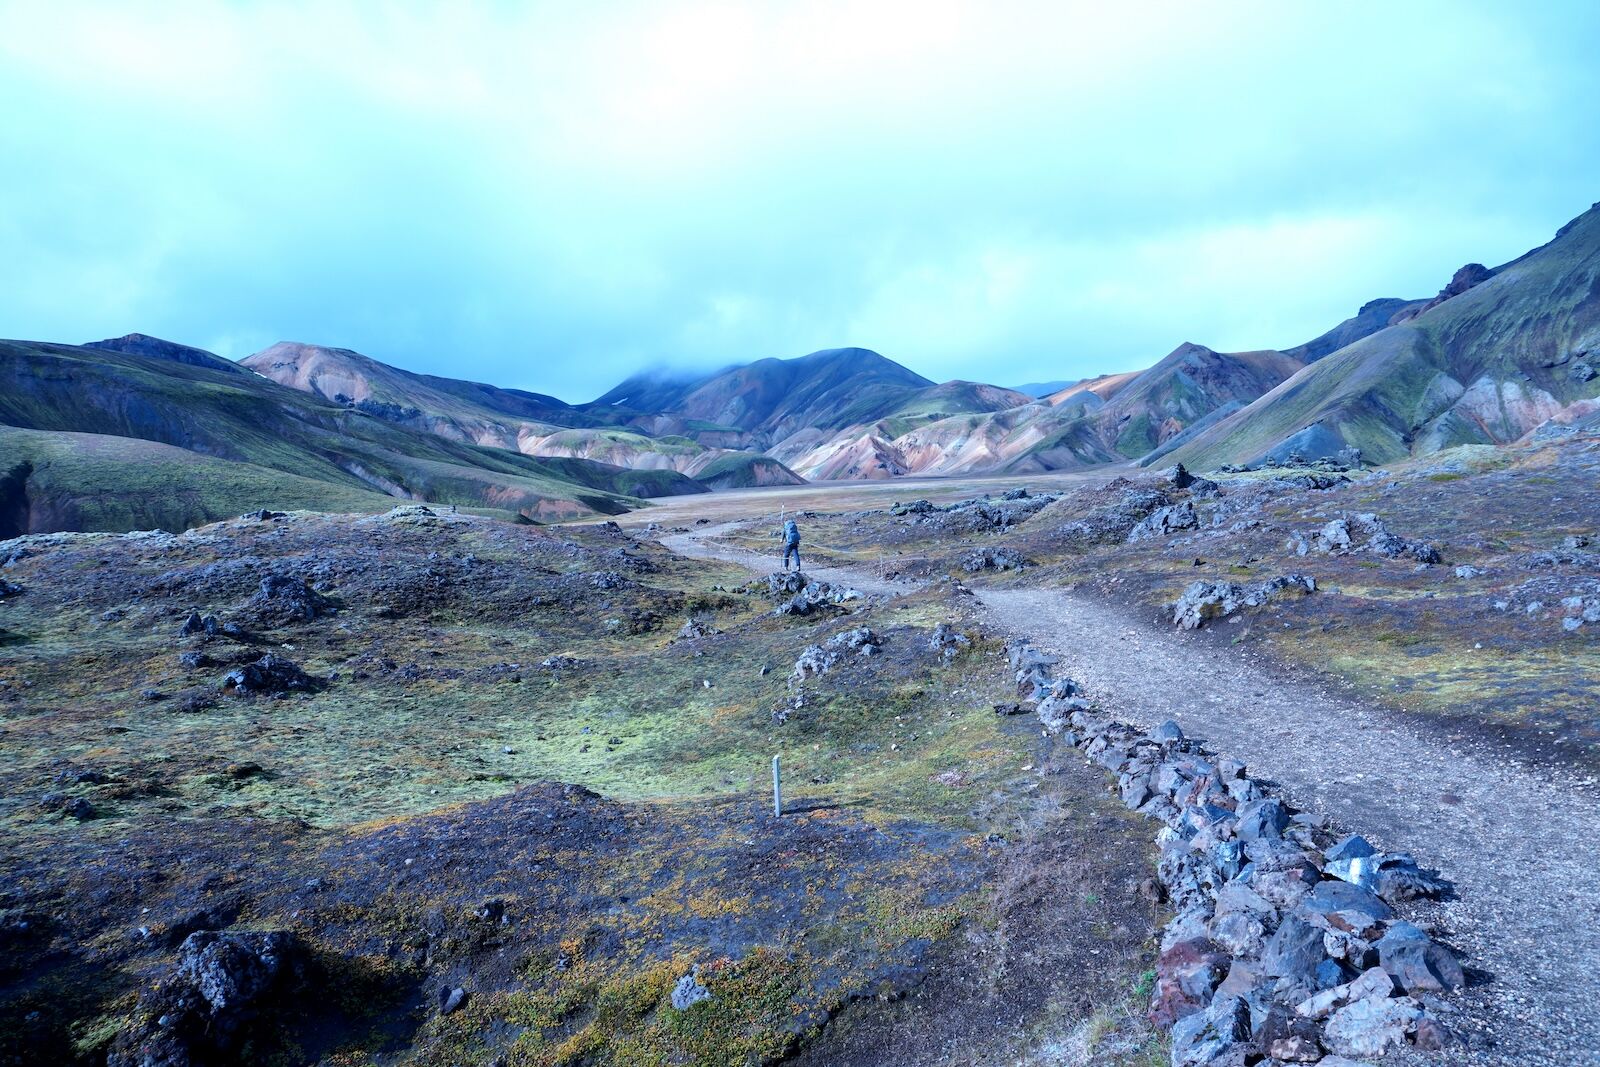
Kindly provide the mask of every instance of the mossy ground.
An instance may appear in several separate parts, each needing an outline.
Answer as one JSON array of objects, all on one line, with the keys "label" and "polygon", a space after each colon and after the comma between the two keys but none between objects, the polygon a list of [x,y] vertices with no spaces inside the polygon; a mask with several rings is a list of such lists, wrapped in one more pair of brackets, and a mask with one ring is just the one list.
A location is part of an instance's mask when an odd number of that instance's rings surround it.
[{"label": "mossy ground", "polygon": [[[1038,737],[1023,722],[996,717],[990,706],[1008,695],[1003,659],[952,586],[812,618],[775,617],[766,598],[736,591],[750,575],[732,566],[683,560],[610,526],[540,530],[476,517],[403,509],[391,515],[228,522],[182,535],[54,536],[15,543],[0,655],[0,819],[10,845],[0,890],[8,925],[0,1015],[33,1053],[91,1061],[137,1014],[133,995],[161,971],[187,929],[232,924],[297,930],[330,963],[368,975],[353,1002],[322,1003],[311,1022],[263,1024],[250,1053],[258,1062],[603,1064],[768,1062],[809,1040],[843,1004],[922,980],[941,946],[989,923],[999,835],[1038,802]],[[296,661],[322,687],[277,698],[220,695],[223,674],[270,651]],[[788,677],[804,646],[860,624],[883,636],[882,655],[850,658],[799,688]],[[255,595],[266,573],[305,577],[330,609],[312,620],[285,620]],[[1106,864],[1144,863],[1142,826],[1082,822],[1060,832],[1107,847]],[[715,999],[678,1013],[664,993],[696,964]],[[973,649],[946,664],[927,645],[937,621],[968,631]],[[1083,812],[1113,809],[1094,775],[1055,791]],[[238,638],[179,636],[191,610],[241,625]],[[1130,924],[1114,968],[1138,970],[1151,916]],[[771,755],[782,755],[788,816],[772,819],[767,778]],[[438,1014],[436,990],[458,983],[472,992],[459,1012]],[[721,633],[679,641],[678,627],[694,616]],[[87,822],[60,814],[72,798],[92,805]],[[503,906],[504,923],[478,917],[487,901]]]}]

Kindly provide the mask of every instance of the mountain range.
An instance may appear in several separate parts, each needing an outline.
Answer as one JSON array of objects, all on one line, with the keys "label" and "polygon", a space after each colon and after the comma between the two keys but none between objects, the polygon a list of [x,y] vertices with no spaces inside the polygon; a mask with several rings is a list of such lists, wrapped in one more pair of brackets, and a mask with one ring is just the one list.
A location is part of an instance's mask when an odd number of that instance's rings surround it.
[{"label": "mountain range", "polygon": [[0,341],[0,537],[34,530],[177,528],[260,507],[379,511],[399,498],[480,509],[535,522],[620,513],[653,496],[826,480],[994,472],[1026,473],[1125,462],[1183,462],[1197,469],[1357,450],[1380,463],[1469,443],[1507,443],[1548,425],[1554,433],[1594,427],[1600,406],[1600,216],[1599,204],[1561,229],[1552,241],[1500,267],[1464,266],[1433,298],[1377,298],[1322,335],[1288,349],[1224,352],[1187,341],[1145,370],[1011,389],[969,381],[934,382],[869,349],[841,347],[791,359],[764,359],[703,374],[641,372],[589,403],[403,370],[352,350],[283,341],[236,363],[204,350],[139,334],[78,345]]}]

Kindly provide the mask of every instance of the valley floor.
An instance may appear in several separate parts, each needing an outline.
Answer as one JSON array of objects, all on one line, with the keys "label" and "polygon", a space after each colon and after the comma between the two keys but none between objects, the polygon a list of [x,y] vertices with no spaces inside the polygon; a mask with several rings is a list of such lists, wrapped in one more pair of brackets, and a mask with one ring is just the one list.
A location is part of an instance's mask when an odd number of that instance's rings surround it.
[{"label": "valley floor", "polygon": [[[1456,895],[1430,907],[1430,918],[1469,968],[1470,988],[1444,1009],[1464,1044],[1445,1054],[1452,1064],[1600,1064],[1600,1022],[1592,1008],[1600,997],[1600,893],[1593,876],[1593,828],[1600,820],[1600,792],[1593,772],[1592,721],[1577,720],[1578,734],[1519,736],[1515,721],[1473,729],[1475,707],[1431,705],[1424,711],[1375,698],[1371,686],[1341,678],[1326,663],[1293,658],[1304,646],[1280,648],[1207,630],[1179,631],[1136,578],[1118,597],[1119,577],[1097,558],[1092,580],[1075,589],[1039,569],[975,577],[970,586],[995,630],[1028,638],[1062,657],[1062,666],[1107,712],[1147,728],[1169,719],[1282,785],[1296,801],[1389,848],[1408,850],[1455,882]],[[858,511],[814,520],[818,577],[886,591],[916,586],[956,558],[930,534],[908,544],[884,527],[897,512]],[[760,546],[772,522],[765,499],[752,494],[753,522],[698,526],[663,538],[675,551],[760,568],[770,561]],[[1549,659],[1541,683],[1558,693],[1586,673],[1593,633]],[[1453,513],[1455,543],[1469,543],[1487,515]],[[1233,619],[1246,632],[1295,613],[1289,608]],[[785,495],[786,500],[849,508],[848,493],[832,488],[819,498]],[[884,488],[861,489],[861,507],[882,505]],[[1004,528],[993,532],[991,543],[1029,543]],[[1468,616],[1456,622],[1468,636],[1483,632]],[[886,496],[902,503],[919,494],[910,488]],[[1040,520],[1023,518],[1016,528],[1026,532]],[[1173,555],[1196,554],[1187,544]]]},{"label": "valley floor", "polygon": [[[372,516],[260,513],[178,534],[43,535],[0,547],[0,1022],[0,1064],[188,1062],[315,1063],[329,1067],[697,1065],[1139,1067],[1166,1061],[1166,1041],[1145,1022],[1162,915],[1151,823],[1120,805],[1102,773],[1026,716],[995,715],[1018,695],[1001,646],[1012,635],[1054,651],[1097,706],[1146,727],[1171,719],[1342,826],[1439,868],[1457,892],[1416,915],[1463,957],[1469,988],[1430,1006],[1459,1036],[1443,1063],[1596,1063],[1600,960],[1592,849],[1600,758],[1600,552],[1589,549],[1600,504],[1600,442],[1465,453],[1394,471],[1235,471],[1221,486],[1142,471],[796,487],[675,500],[610,523],[537,528],[411,506]],[[779,516],[800,519],[812,601],[775,574]],[[765,776],[774,752],[784,760],[786,814],[773,819]],[[259,973],[246,1011],[215,989]]]}]

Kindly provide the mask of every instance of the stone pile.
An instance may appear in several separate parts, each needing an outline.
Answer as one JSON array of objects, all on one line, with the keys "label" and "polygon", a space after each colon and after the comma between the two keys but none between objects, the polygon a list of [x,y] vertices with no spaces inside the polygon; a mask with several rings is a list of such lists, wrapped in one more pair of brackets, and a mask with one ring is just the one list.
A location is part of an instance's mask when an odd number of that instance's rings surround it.
[{"label": "stone pile", "polygon": [[971,646],[970,640],[963,634],[955,629],[947,622],[938,622],[930,639],[930,649],[937,654],[943,662],[948,663]]},{"label": "stone pile", "polygon": [[975,573],[992,570],[997,571],[1018,570],[1031,565],[1031,561],[1018,552],[1008,548],[987,546],[973,550],[964,556],[961,562],[962,569],[970,573]]},{"label": "stone pile", "polygon": [[1179,489],[1186,489],[1196,496],[1207,496],[1219,493],[1221,488],[1219,483],[1192,473],[1181,463],[1180,463],[1162,472],[1162,477]]},{"label": "stone pile", "polygon": [[246,610],[259,621],[284,623],[312,621],[318,617],[332,613],[332,604],[317,592],[302,578],[270,572],[260,579],[257,593],[251,599]]},{"label": "stone pile", "polygon": [[1197,629],[1210,620],[1226,617],[1245,607],[1257,607],[1284,593],[1310,594],[1316,591],[1318,585],[1313,577],[1301,574],[1289,574],[1246,585],[1225,581],[1198,580],[1187,586],[1181,597],[1172,604],[1174,625],[1185,630]]},{"label": "stone pile", "polygon": [[1134,526],[1127,536],[1127,541],[1131,543],[1165,536],[1185,530],[1197,529],[1200,524],[1191,501],[1185,500],[1178,504],[1161,507]]},{"label": "stone pile", "polygon": [[793,572],[784,571],[771,574],[744,587],[744,591],[763,593],[778,602],[774,615],[807,615],[822,607],[836,606],[861,598],[862,594],[857,590],[809,577],[797,571]]},{"label": "stone pile", "polygon": [[822,644],[808,645],[798,658],[790,675],[791,684],[797,684],[829,672],[845,657],[852,654],[869,657],[881,652],[882,638],[868,627],[860,627],[834,635]]},{"label": "stone pile", "polygon": [[290,659],[269,652],[256,661],[231,670],[223,679],[219,687],[226,693],[245,694],[280,694],[292,691],[307,691],[317,689],[319,684]]},{"label": "stone pile", "polygon": [[[1409,558],[1423,564],[1437,564],[1443,559],[1436,547],[1424,541],[1404,538],[1392,532],[1376,514],[1365,513],[1331,520],[1313,534],[1292,536],[1286,547],[1301,557],[1313,551],[1324,554],[1344,554],[1364,550],[1393,559]],[[1366,539],[1361,545],[1356,544],[1357,534],[1364,534]]]},{"label": "stone pile", "polygon": [[1069,680],[1050,676],[1056,661],[1022,641],[1007,645],[1012,668],[1036,700],[1042,724],[1114,775],[1124,805],[1161,821],[1159,875],[1175,914],[1164,930],[1150,1012],[1151,1021],[1171,1027],[1173,1067],[1236,1067],[1263,1062],[1352,1067],[1351,1057],[1375,1057],[1402,1046],[1439,1050],[1451,1037],[1429,1008],[1432,996],[1462,987],[1464,974],[1452,953],[1417,926],[1398,917],[1394,906],[1414,898],[1441,896],[1449,886],[1406,854],[1381,852],[1358,835],[1335,840],[1314,815],[1297,812],[1270,784],[1250,778],[1243,764],[1217,756],[1170,721],[1150,732],[1098,715]]}]

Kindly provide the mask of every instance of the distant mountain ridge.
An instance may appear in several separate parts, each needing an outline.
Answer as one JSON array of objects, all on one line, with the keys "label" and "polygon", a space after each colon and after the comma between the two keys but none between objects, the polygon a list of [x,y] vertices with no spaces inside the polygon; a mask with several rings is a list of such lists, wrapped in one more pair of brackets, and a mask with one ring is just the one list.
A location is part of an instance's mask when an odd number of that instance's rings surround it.
[{"label": "distant mountain ridge", "polygon": [[868,348],[838,348],[789,359],[766,358],[705,373],[641,372],[589,403],[573,404],[540,393],[405,371],[349,349],[281,341],[236,364],[201,349],[138,333],[81,346],[0,341],[0,483],[7,487],[0,513],[107,528],[159,518],[180,524],[255,500],[362,509],[395,497],[483,507],[538,520],[614,512],[641,505],[641,496],[798,483],[802,480],[1043,471],[1125,462],[1182,462],[1195,469],[1360,449],[1369,460],[1385,462],[1467,443],[1508,443],[1535,433],[1593,432],[1600,424],[1600,208],[1599,204],[1561,228],[1553,240],[1496,269],[1467,263],[1430,299],[1374,299],[1325,333],[1290,349],[1223,352],[1187,341],[1145,370],[1029,386],[1043,395],[964,380],[936,383]]},{"label": "distant mountain ridge", "polygon": [[707,487],[721,488],[800,483],[801,478],[767,457],[722,449],[723,432],[710,434],[710,444],[677,435],[683,427],[670,418],[654,430],[640,430],[641,415],[626,410],[575,406],[542,394],[404,371],[352,350],[282,341],[244,359],[242,365],[278,383],[444,438],[546,458],[591,460],[638,470],[674,471],[694,478],[709,471]]}]

